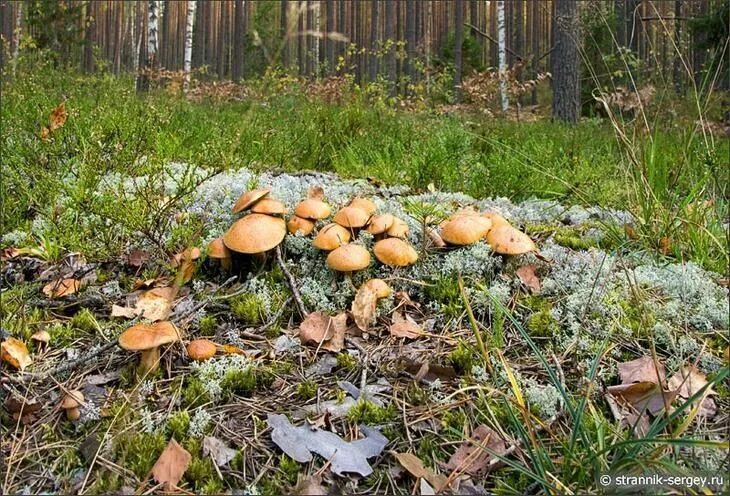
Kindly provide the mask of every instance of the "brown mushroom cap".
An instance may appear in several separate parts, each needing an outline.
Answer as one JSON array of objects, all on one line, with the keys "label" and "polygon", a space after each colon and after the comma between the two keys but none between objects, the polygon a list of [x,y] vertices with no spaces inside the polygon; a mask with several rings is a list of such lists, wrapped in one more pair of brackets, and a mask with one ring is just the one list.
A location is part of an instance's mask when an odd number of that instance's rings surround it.
[{"label": "brown mushroom cap", "polygon": [[283,219],[262,214],[252,213],[236,221],[223,236],[224,243],[231,250],[242,253],[250,254],[263,253],[276,247],[284,238],[287,232],[285,223]]},{"label": "brown mushroom cap", "polygon": [[510,223],[501,215],[495,212],[485,212],[479,215],[492,221],[492,229],[502,226],[510,226]]},{"label": "brown mushroom cap", "polygon": [[232,213],[237,213],[243,211],[247,209],[270,193],[271,188],[264,188],[262,189],[258,189],[246,192],[239,198],[232,209]]},{"label": "brown mushroom cap", "polygon": [[119,345],[124,349],[131,351],[144,351],[158,347],[162,345],[171,343],[179,340],[179,334],[177,328],[169,321],[161,321],[149,325],[145,324],[138,324],[124,331],[119,337]]},{"label": "brown mushroom cap", "polygon": [[294,212],[298,216],[307,219],[311,219],[320,220],[329,217],[331,213],[331,209],[328,204],[318,199],[312,198],[308,198],[297,205]]},{"label": "brown mushroom cap", "polygon": [[209,340],[205,339],[197,339],[192,341],[187,345],[186,349],[189,356],[192,360],[203,361],[208,359],[214,356],[217,350],[216,344]]},{"label": "brown mushroom cap", "polygon": [[472,244],[485,237],[491,226],[491,221],[484,217],[477,215],[460,215],[452,218],[442,225],[441,234],[442,239],[448,243],[454,245],[467,245]]},{"label": "brown mushroom cap", "polygon": [[537,250],[536,244],[526,234],[511,226],[500,226],[490,230],[487,236],[487,241],[494,251],[499,254],[510,255],[518,255]]},{"label": "brown mushroom cap", "polygon": [[83,393],[78,390],[72,390],[65,394],[60,404],[60,408],[65,409],[78,408],[83,403],[85,399]]},{"label": "brown mushroom cap", "polygon": [[211,241],[208,245],[208,257],[216,259],[225,259],[231,257],[231,253],[225,245],[222,236]]},{"label": "brown mushroom cap", "polygon": [[415,263],[418,258],[418,255],[414,248],[404,241],[398,238],[389,238],[379,241],[374,244],[373,250],[376,257],[381,263],[391,266],[406,266]]},{"label": "brown mushroom cap", "polygon": [[392,226],[395,221],[395,217],[391,214],[385,213],[387,214],[376,215],[372,217],[369,224],[367,229],[370,233],[375,235],[384,233]]},{"label": "brown mushroom cap", "polygon": [[407,223],[398,217],[394,217],[393,223],[385,233],[389,236],[399,238],[405,238],[409,230],[409,227]]},{"label": "brown mushroom cap", "polygon": [[251,212],[272,215],[282,215],[286,214],[288,210],[285,204],[278,200],[271,198],[264,198],[254,204],[251,208]]},{"label": "brown mushroom cap", "polygon": [[367,212],[360,208],[352,206],[348,206],[339,210],[334,217],[334,222],[344,227],[353,228],[360,228],[366,225],[370,217],[370,216]]},{"label": "brown mushroom cap", "polygon": [[40,330],[35,333],[31,336],[31,340],[35,341],[39,343],[43,343],[46,344],[50,342],[51,337],[49,332],[45,330]]},{"label": "brown mushroom cap", "polygon": [[392,293],[392,289],[391,289],[386,282],[381,279],[376,278],[367,281],[362,286],[369,288],[375,292],[378,299],[388,297]]},{"label": "brown mushroom cap", "polygon": [[327,256],[326,263],[333,270],[341,272],[348,272],[360,270],[367,268],[370,262],[370,255],[367,249],[361,245],[353,244],[346,244],[334,250]]},{"label": "brown mushroom cap", "polygon": [[307,219],[294,215],[289,220],[287,223],[287,228],[290,234],[295,234],[300,231],[306,236],[310,234],[315,227],[315,223],[311,220]]},{"label": "brown mushroom cap", "polygon": [[351,207],[358,208],[366,212],[368,216],[372,216],[377,210],[377,206],[370,200],[365,198],[360,197],[356,197],[350,202],[348,206]]},{"label": "brown mushroom cap", "polygon": [[328,251],[334,250],[342,245],[346,244],[351,240],[351,235],[349,230],[335,223],[330,223],[321,229],[313,241],[313,246],[318,249]]}]

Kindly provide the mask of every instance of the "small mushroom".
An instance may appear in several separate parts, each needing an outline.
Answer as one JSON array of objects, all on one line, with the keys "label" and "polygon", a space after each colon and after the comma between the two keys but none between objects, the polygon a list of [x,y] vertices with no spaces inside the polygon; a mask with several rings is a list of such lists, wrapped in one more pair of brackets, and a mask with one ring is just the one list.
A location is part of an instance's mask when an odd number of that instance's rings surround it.
[{"label": "small mushroom", "polygon": [[350,232],[345,228],[335,223],[331,223],[322,228],[318,233],[313,242],[313,246],[318,249],[326,251],[330,251],[348,243],[351,238]]},{"label": "small mushroom", "polygon": [[219,260],[223,269],[229,271],[232,265],[232,259],[230,250],[225,245],[222,236],[211,241],[208,246],[208,256],[212,259]]},{"label": "small mushroom", "polygon": [[344,227],[351,228],[361,228],[366,225],[370,217],[368,213],[360,208],[352,206],[348,206],[339,210],[334,217],[334,222]]},{"label": "small mushroom", "polygon": [[387,235],[392,237],[399,238],[405,238],[409,230],[408,224],[404,221],[397,217],[394,217],[393,223],[386,232]]},{"label": "small mushroom", "polygon": [[367,215],[370,216],[374,215],[377,210],[377,206],[373,202],[368,199],[360,197],[356,197],[350,202],[348,206],[351,207],[358,208],[366,212]]},{"label": "small mushroom", "polygon": [[130,351],[141,351],[140,370],[144,373],[157,369],[160,356],[159,347],[163,345],[175,342],[180,339],[178,330],[170,321],[161,321],[149,325],[145,324],[141,324],[131,327],[122,333],[119,337],[119,345],[124,349]]},{"label": "small mushroom", "polygon": [[330,252],[326,260],[327,265],[333,270],[349,274],[354,271],[362,270],[368,267],[370,262],[370,254],[366,248],[357,244],[345,244]]},{"label": "small mushroom", "polygon": [[398,238],[388,238],[383,240],[376,242],[373,247],[374,254],[379,261],[386,265],[399,267],[411,265],[417,261],[418,255],[414,248],[404,241]]},{"label": "small mushroom", "polygon": [[249,208],[270,193],[271,188],[264,188],[262,189],[258,189],[246,192],[239,198],[232,209],[232,213],[237,213],[245,210]]},{"label": "small mushroom", "polygon": [[486,218],[490,220],[492,224],[492,229],[502,226],[510,226],[510,223],[501,215],[495,212],[485,212],[479,215]]},{"label": "small mushroom", "polygon": [[491,221],[484,217],[477,215],[462,215],[464,214],[453,217],[442,225],[440,234],[443,240],[450,244],[460,246],[473,244],[486,236],[491,227]]},{"label": "small mushroom", "polygon": [[196,339],[189,343],[186,348],[188,355],[192,360],[199,361],[204,361],[214,356],[217,350],[216,344],[209,340],[205,339]]},{"label": "small mushroom", "polygon": [[372,289],[375,293],[377,298],[379,299],[387,297],[392,294],[392,290],[384,280],[376,278],[366,281],[361,287]]},{"label": "small mushroom", "polygon": [[300,231],[306,236],[310,234],[315,227],[315,223],[311,220],[307,219],[294,215],[289,220],[287,223],[287,229],[290,234],[295,234]]},{"label": "small mushroom", "polygon": [[281,243],[287,232],[285,223],[283,219],[262,214],[252,213],[236,221],[223,236],[224,243],[228,249],[236,252],[248,254],[259,254],[265,252],[274,248]]},{"label": "small mushroom", "polygon": [[297,205],[294,212],[297,216],[307,219],[320,220],[329,217],[331,213],[331,209],[328,204],[327,204],[321,200],[313,198],[308,198]]},{"label": "small mushroom", "polygon": [[385,213],[387,214],[376,215],[371,218],[367,229],[371,234],[375,235],[379,235],[384,233],[392,226],[395,221],[395,217],[391,214]]},{"label": "small mushroom", "polygon": [[80,407],[84,400],[84,396],[80,390],[73,390],[65,394],[59,406],[65,411],[67,419],[74,421],[80,419]]},{"label": "small mushroom", "polygon": [[40,330],[35,333],[31,336],[31,340],[34,341],[40,345],[45,345],[49,343],[51,338],[50,333],[45,330]]},{"label": "small mushroom", "polygon": [[264,198],[254,204],[251,208],[251,212],[263,214],[274,215],[282,215],[286,214],[288,210],[285,204],[278,200],[270,198]]},{"label": "small mushroom", "polygon": [[526,234],[511,226],[500,226],[490,230],[486,238],[488,243],[496,253],[506,255],[518,255],[538,250],[535,244]]}]

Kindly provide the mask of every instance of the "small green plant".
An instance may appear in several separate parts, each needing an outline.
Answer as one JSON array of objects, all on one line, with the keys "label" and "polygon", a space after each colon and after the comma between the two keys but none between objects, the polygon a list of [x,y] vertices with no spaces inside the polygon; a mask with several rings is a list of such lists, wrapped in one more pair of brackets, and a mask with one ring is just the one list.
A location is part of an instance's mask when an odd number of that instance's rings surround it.
[{"label": "small green plant", "polygon": [[346,371],[350,371],[355,370],[358,366],[358,362],[355,357],[348,353],[339,353],[337,356],[337,366],[342,369]]},{"label": "small green plant", "polygon": [[469,373],[472,369],[472,367],[478,363],[478,352],[473,347],[463,340],[459,340],[455,348],[449,355],[449,362],[460,372],[465,373],[463,372]]},{"label": "small green plant", "polygon": [[392,421],[396,418],[397,413],[393,405],[386,406],[379,406],[372,402],[367,400],[359,400],[347,414],[348,421],[355,424],[359,423],[363,423],[367,425],[378,425]]},{"label": "small green plant", "polygon": [[187,437],[190,424],[190,418],[188,410],[182,410],[173,414],[168,418],[167,425],[167,429],[171,437],[175,438],[177,440],[181,440]]},{"label": "small green plant", "polygon": [[265,313],[265,309],[261,300],[257,295],[251,293],[247,293],[231,299],[231,311],[237,318],[250,325],[259,325],[263,321]]},{"label": "small green plant", "polygon": [[313,398],[317,396],[318,388],[316,382],[310,380],[306,380],[297,385],[297,395],[303,400],[308,400]]},{"label": "small green plant", "polygon": [[73,316],[69,323],[71,327],[90,334],[100,331],[100,325],[92,312],[85,308],[84,308]]},{"label": "small green plant", "polygon": [[216,317],[212,315],[207,314],[200,318],[199,324],[200,332],[202,336],[213,336],[215,335],[218,323]]}]

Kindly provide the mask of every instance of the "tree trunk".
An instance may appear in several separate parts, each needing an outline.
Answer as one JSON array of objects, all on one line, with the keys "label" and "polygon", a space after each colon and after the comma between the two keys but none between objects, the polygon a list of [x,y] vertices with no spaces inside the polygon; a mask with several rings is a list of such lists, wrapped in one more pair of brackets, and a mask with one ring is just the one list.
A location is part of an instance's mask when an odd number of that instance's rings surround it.
[{"label": "tree trunk", "polygon": [[377,78],[378,72],[378,56],[377,52],[379,47],[378,27],[379,23],[379,0],[371,0],[370,33],[370,41],[369,74],[369,80],[374,82]]},{"label": "tree trunk", "polygon": [[85,12],[84,19],[86,24],[85,28],[83,57],[84,55],[83,66],[84,72],[88,74],[93,73],[95,69],[94,63],[93,50],[95,40],[94,35],[96,21],[95,16],[95,10],[96,2],[87,2],[85,6]]},{"label": "tree trunk", "polygon": [[282,65],[285,69],[289,67],[289,37],[288,14],[289,5],[288,4],[288,0],[280,0],[280,19],[281,47],[281,55]]},{"label": "tree trunk", "polygon": [[405,72],[409,78],[409,82],[413,83],[417,78],[415,61],[417,52],[416,41],[416,17],[415,6],[416,0],[406,0],[406,31],[405,31],[407,55],[406,68]]},{"label": "tree trunk", "polygon": [[138,80],[137,90],[141,92],[149,91],[151,73],[157,66],[158,36],[158,8],[156,0],[148,0],[148,22],[147,45],[147,56],[145,61],[144,74]]},{"label": "tree trunk", "polygon": [[455,33],[454,56],[454,69],[453,84],[454,100],[458,103],[460,100],[463,61],[462,60],[462,52],[464,37],[464,5],[463,0],[455,0]]},{"label": "tree trunk", "polygon": [[395,96],[396,92],[397,78],[396,53],[396,10],[394,1],[386,1],[385,8],[385,38],[388,49],[385,57],[386,69],[388,80],[390,84],[390,95]]},{"label": "tree trunk", "polygon": [[579,64],[577,16],[577,7],[576,0],[556,0],[555,7],[555,17],[553,25],[555,48],[552,56],[553,92],[553,102],[552,106],[553,118],[570,123],[576,123],[579,117],[580,107]]},{"label": "tree trunk", "polygon": [[616,36],[617,44],[621,47],[627,47],[627,38],[626,33],[627,25],[626,0],[614,0],[614,7],[616,26]]},{"label": "tree trunk", "polygon": [[183,65],[184,75],[183,92],[186,94],[189,88],[191,78],[192,60],[193,31],[196,6],[196,0],[188,0],[187,5],[186,25],[184,51],[184,60]]},{"label": "tree trunk", "polygon": [[[539,71],[539,43],[540,39],[539,6],[538,0],[532,0],[531,8],[532,10],[531,24],[532,42],[532,75],[533,79],[536,79]],[[532,106],[537,104],[537,90],[536,86],[532,89],[531,102]]]},{"label": "tree trunk", "polygon": [[[232,79],[237,82],[243,78],[244,64],[245,35],[244,26],[244,17],[245,4],[244,0],[235,0],[234,6],[233,53],[233,59],[231,64],[232,68]],[[285,13],[284,15],[284,23],[285,21]]]},{"label": "tree trunk", "polygon": [[15,25],[13,30],[12,41],[12,73],[13,79],[16,75],[19,53],[19,41],[21,33],[22,21],[22,11],[24,2],[18,2],[16,8]]},{"label": "tree trunk", "polygon": [[683,73],[681,58],[682,54],[681,53],[681,20],[680,20],[682,8],[682,0],[675,0],[674,5],[674,14],[675,18],[674,25],[674,31],[673,36],[676,47],[673,51],[673,80],[676,93],[682,95],[684,94]]},{"label": "tree trunk", "polygon": [[305,16],[307,15],[306,2],[297,3],[297,27],[299,35],[297,37],[298,72],[302,76],[306,75],[306,37],[302,34],[305,30]]},{"label": "tree trunk", "polygon": [[509,105],[507,90],[507,73],[506,40],[505,17],[505,4],[504,0],[500,0],[496,2],[497,18],[498,44],[499,76],[500,98],[502,112],[507,112]]}]

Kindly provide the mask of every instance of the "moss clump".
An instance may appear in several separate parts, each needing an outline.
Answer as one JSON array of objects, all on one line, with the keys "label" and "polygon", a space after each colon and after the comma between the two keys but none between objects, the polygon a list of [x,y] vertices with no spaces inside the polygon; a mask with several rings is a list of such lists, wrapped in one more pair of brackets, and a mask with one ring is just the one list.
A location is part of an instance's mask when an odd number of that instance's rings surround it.
[{"label": "moss clump", "polygon": [[173,438],[180,440],[186,438],[190,424],[190,417],[187,410],[181,410],[170,416],[167,422],[167,430]]},{"label": "moss clump", "polygon": [[252,325],[260,325],[263,321],[266,310],[262,301],[256,294],[248,293],[236,297],[231,300],[231,310],[235,317],[247,324]]},{"label": "moss clump", "polygon": [[444,456],[440,447],[442,445],[442,441],[432,434],[426,434],[421,439],[418,444],[416,451],[416,455],[422,460],[442,459]]},{"label": "moss clump", "polygon": [[453,277],[443,277],[435,280],[433,284],[425,287],[424,290],[428,298],[439,303],[440,311],[448,318],[456,318],[462,314],[464,307],[460,290],[457,278]]},{"label": "moss clump", "polygon": [[317,384],[314,381],[308,380],[300,383],[297,387],[297,395],[303,400],[308,400],[313,398],[317,396],[318,388]]},{"label": "moss clump", "polygon": [[427,405],[430,399],[430,394],[427,390],[423,388],[417,383],[413,382],[414,383],[409,384],[405,392],[405,400],[412,405],[418,406],[419,405]]},{"label": "moss clump", "polygon": [[90,334],[99,330],[100,328],[99,324],[94,315],[87,309],[83,309],[75,314],[69,322],[69,326],[74,329]]},{"label": "moss clump", "polygon": [[299,473],[301,468],[299,463],[294,460],[288,456],[284,454],[280,455],[278,467],[282,472],[287,481],[292,484],[296,482]]},{"label": "moss clump", "polygon": [[358,362],[355,357],[348,353],[341,353],[336,356],[337,363],[337,367],[342,369],[346,371],[351,371],[355,370],[358,366]]},{"label": "moss clump", "polygon": [[474,348],[463,340],[459,340],[456,347],[449,355],[448,361],[460,372],[470,372],[477,361],[477,353]]},{"label": "moss clump", "polygon": [[220,494],[223,488],[212,461],[209,457],[202,458],[196,455],[192,459],[184,477],[186,481],[194,488],[197,493],[208,494]]},{"label": "moss clump", "polygon": [[225,374],[221,382],[221,386],[224,397],[227,398],[235,394],[244,395],[250,395],[257,387],[256,376],[252,367],[249,367],[243,370],[228,370]]},{"label": "moss clump", "polygon": [[214,336],[218,325],[217,320],[214,316],[210,315],[204,315],[200,320],[199,326],[200,332],[202,336]]},{"label": "moss clump", "polygon": [[445,433],[448,434],[454,432],[462,433],[467,422],[467,415],[463,409],[458,408],[458,409],[446,411],[441,418],[441,424],[445,429]]},{"label": "moss clump", "polygon": [[395,419],[397,414],[393,405],[387,407],[379,406],[372,402],[367,400],[359,400],[351,409],[347,415],[348,421],[352,423],[362,423],[368,425],[377,425],[389,422]]},{"label": "moss clump", "polygon": [[131,434],[123,435],[116,438],[114,444],[115,459],[118,464],[134,472],[141,479],[147,475],[167,444],[167,441],[163,433],[157,433],[151,434],[138,432]]},{"label": "moss clump", "polygon": [[555,335],[559,332],[560,327],[557,321],[551,314],[549,310],[544,309],[533,314],[527,319],[526,327],[532,336],[541,337],[551,337]]},{"label": "moss clump", "polygon": [[197,378],[192,377],[188,379],[187,386],[184,388],[182,396],[184,404],[189,408],[194,408],[199,407],[210,401],[210,398],[204,384]]}]

